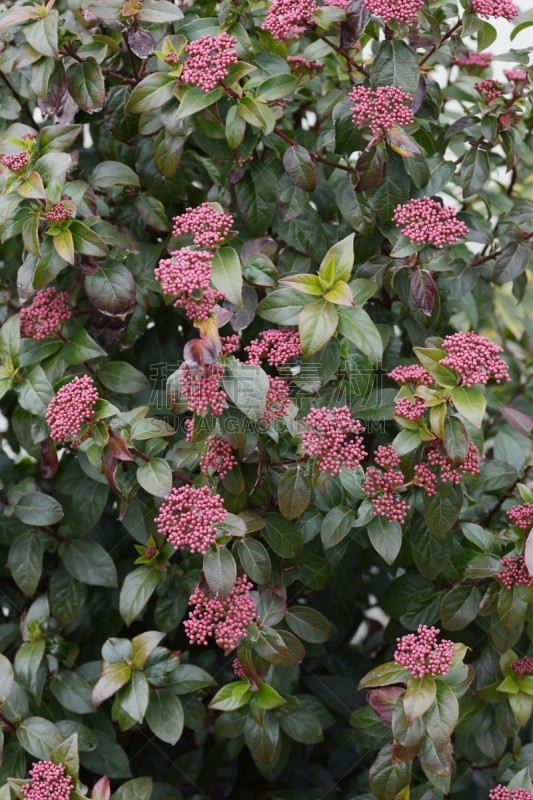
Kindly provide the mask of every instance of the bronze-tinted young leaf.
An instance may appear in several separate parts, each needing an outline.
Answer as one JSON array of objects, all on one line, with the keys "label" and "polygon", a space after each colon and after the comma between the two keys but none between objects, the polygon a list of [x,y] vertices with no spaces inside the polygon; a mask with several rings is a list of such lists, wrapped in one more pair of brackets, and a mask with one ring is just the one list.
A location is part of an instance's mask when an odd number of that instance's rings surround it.
[{"label": "bronze-tinted young leaf", "polygon": [[99,111],[103,109],[105,98],[105,84],[99,64],[94,57],[89,57],[80,63],[76,62],[67,69],[67,81],[70,94],[81,109],[91,114]]}]

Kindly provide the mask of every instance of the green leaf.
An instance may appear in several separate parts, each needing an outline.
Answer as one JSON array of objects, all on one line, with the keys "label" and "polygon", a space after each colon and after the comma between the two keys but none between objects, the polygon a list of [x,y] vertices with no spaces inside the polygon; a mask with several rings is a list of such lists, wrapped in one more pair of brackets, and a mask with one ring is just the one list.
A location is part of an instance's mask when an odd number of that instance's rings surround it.
[{"label": "green leaf", "polygon": [[53,749],[61,744],[63,739],[57,728],[54,724],[43,718],[31,716],[25,719],[18,727],[16,731],[17,738],[24,750],[34,757],[40,760],[48,760]]},{"label": "green leaf", "polygon": [[102,161],[94,168],[91,178],[91,185],[93,188],[106,189],[116,186],[140,186],[140,180],[137,174],[127,165],[117,161]]},{"label": "green leaf", "polygon": [[35,593],[41,576],[44,549],[42,541],[36,531],[28,530],[21,533],[12,543],[9,552],[7,565],[16,584],[23,593],[30,597]]},{"label": "green leaf", "polygon": [[283,153],[283,166],[289,178],[294,185],[303,190],[310,192],[314,190],[316,186],[316,165],[307,150],[299,145],[292,145]]},{"label": "green leaf", "polygon": [[303,660],[305,653],[303,646],[298,638],[291,633],[283,630],[277,631],[272,628],[263,628],[260,633],[258,638],[254,645],[255,652],[269,662],[285,668],[291,668],[296,666]]},{"label": "green leaf", "polygon": [[308,303],[308,298],[299,291],[283,288],[274,291],[267,295],[257,306],[256,313],[266,321],[281,325],[291,325],[296,324],[303,307]]},{"label": "green leaf", "polygon": [[91,303],[98,309],[110,315],[120,315],[131,311],[135,302],[136,292],[135,282],[131,273],[124,265],[108,262],[93,275],[87,276],[85,280],[85,289]]},{"label": "green leaf", "polygon": [[146,721],[148,725],[157,738],[169,744],[174,745],[178,742],[182,735],[184,724],[184,716],[182,704],[179,699],[169,690],[162,689],[158,690],[152,690],[149,704],[146,713]]},{"label": "green leaf", "polygon": [[352,343],[361,352],[370,358],[373,363],[378,363],[382,360],[383,348],[381,337],[375,325],[367,313],[361,308],[350,308],[340,307],[338,310],[339,319],[338,332]]},{"label": "green leaf", "polygon": [[479,428],[481,427],[486,407],[486,398],[480,389],[475,386],[458,386],[452,390],[451,397],[454,404],[459,413],[467,420]]},{"label": "green leaf", "polygon": [[250,751],[255,762],[259,768],[265,770],[272,766],[275,760],[279,739],[279,724],[277,719],[270,716],[266,716],[261,726],[254,718],[250,716],[246,721],[244,733],[245,742]]},{"label": "green leaf", "polygon": [[116,587],[118,582],[116,568],[113,560],[106,550],[97,542],[93,540],[70,540],[60,545],[59,553],[65,567],[72,576],[84,583],[95,586]]},{"label": "green leaf", "polygon": [[[193,86],[187,89],[181,99],[179,108],[175,115],[175,120],[181,120],[197,114],[215,103],[223,97],[223,90],[220,88],[216,88],[206,93],[198,87]],[[131,98],[126,110],[135,110],[130,108]]]},{"label": "green leaf", "polygon": [[246,537],[236,543],[236,551],[245,573],[249,576],[252,581],[261,585],[269,583],[271,573],[271,564],[268,552],[264,546],[257,540]]},{"label": "green leaf", "polygon": [[161,573],[151,567],[145,566],[140,566],[126,576],[120,592],[119,606],[121,617],[127,625],[130,625],[145,607],[158,585],[162,576]]},{"label": "green leaf", "polygon": [[325,295],[325,299],[329,302],[334,304],[348,307],[352,307],[354,304],[351,290],[349,285],[342,281],[337,281],[334,285]]},{"label": "green leaf", "polygon": [[322,296],[324,290],[317,275],[304,273],[305,274],[289,275],[279,280],[279,283],[289,288],[305,294],[316,296]]},{"label": "green leaf", "polygon": [[248,682],[244,680],[239,680],[223,687],[217,692],[209,704],[210,708],[221,711],[233,711],[247,704],[253,696]]},{"label": "green leaf", "polygon": [[371,543],[374,548],[387,564],[392,564],[395,560],[401,548],[402,540],[402,528],[400,524],[397,520],[389,520],[380,516],[375,516],[370,522],[367,527],[368,535]]},{"label": "green leaf", "polygon": [[58,11],[54,10],[41,19],[24,27],[24,36],[33,49],[45,57],[58,58],[58,31],[59,15]]},{"label": "green leaf", "polygon": [[416,719],[424,714],[433,704],[436,698],[436,681],[430,676],[427,675],[421,678],[410,678],[407,684],[406,690],[402,697],[402,700],[406,718],[410,726]]},{"label": "green leaf", "polygon": [[306,606],[295,606],[287,609],[285,617],[288,626],[294,633],[305,641],[313,643],[322,643],[331,638],[332,630],[329,620],[313,608]]},{"label": "green leaf", "polygon": [[59,670],[50,682],[50,689],[53,695],[62,706],[69,711],[76,714],[86,714],[93,713],[94,709],[92,703],[92,692],[90,683],[83,677],[72,670]]},{"label": "green leaf", "polygon": [[367,688],[372,688],[402,683],[406,682],[410,676],[410,672],[406,670],[395,662],[391,661],[380,665],[373,669],[362,678],[358,686],[359,690]]},{"label": "green leaf", "polygon": [[3,704],[13,688],[14,678],[14,673],[13,668],[8,658],[4,655],[0,653],[0,698]]},{"label": "green leaf", "polygon": [[284,558],[292,558],[299,552],[303,545],[303,535],[301,530],[292,523],[285,519],[279,514],[272,512],[268,512],[263,515],[267,525],[261,533],[268,545],[279,555]]},{"label": "green leaf", "polygon": [[343,507],[337,507],[328,511],[322,522],[321,531],[321,538],[324,549],[329,549],[338,545],[349,533],[356,521],[357,516],[355,512],[351,509]]},{"label": "green leaf", "polygon": [[150,382],[143,373],[128,363],[121,361],[111,361],[102,365],[98,370],[98,380],[108,389],[119,394],[134,394],[151,388]]},{"label": "green leaf", "polygon": [[64,516],[61,504],[54,498],[41,492],[28,492],[19,500],[15,506],[15,516],[23,523],[30,526],[42,526],[53,525],[60,521]]},{"label": "green leaf", "polygon": [[203,571],[207,582],[212,592],[216,594],[222,599],[226,599],[233,587],[235,583],[237,575],[236,563],[230,550],[226,547],[218,547],[215,553],[209,552],[204,556],[203,565]]},{"label": "green leaf", "polygon": [[113,800],[151,800],[153,788],[153,782],[151,778],[147,777],[143,777],[130,780],[122,784],[113,794]]},{"label": "green leaf", "polygon": [[461,630],[475,620],[479,612],[479,607],[481,600],[481,592],[477,587],[456,585],[444,597],[441,603],[439,612],[442,625],[448,630]]},{"label": "green leaf", "polygon": [[121,709],[132,719],[139,723],[142,723],[149,703],[150,689],[147,679],[143,672],[135,671],[132,675],[130,680],[125,687],[121,689],[117,699]]},{"label": "green leaf", "polygon": [[461,166],[461,183],[463,190],[463,197],[466,198],[477,194],[482,190],[489,178],[490,174],[490,164],[487,150],[473,146],[468,150]]},{"label": "green leaf", "polygon": [[446,415],[444,422],[444,436],[443,440],[445,449],[447,454],[454,464],[461,464],[467,456],[470,440],[465,427],[459,419]]},{"label": "green leaf", "polygon": [[424,719],[427,732],[437,748],[443,747],[450,738],[457,725],[459,716],[459,704],[456,696],[450,687],[444,681],[436,681],[436,696],[435,701],[431,708],[426,712]]},{"label": "green leaf", "polygon": [[[165,633],[157,631],[147,631],[134,637],[131,642],[131,657],[133,665],[137,670],[143,667],[149,656],[165,636]],[[104,659],[109,660],[104,654]]]},{"label": "green leaf", "polygon": [[424,518],[431,534],[439,538],[452,529],[459,516],[463,501],[462,487],[447,483],[442,485],[436,495],[432,496],[425,494],[423,498],[424,512]]},{"label": "green leaf", "polygon": [[392,750],[392,744],[388,744],[380,750],[370,769],[368,778],[371,791],[380,800],[393,800],[397,796],[401,797],[400,793],[405,787],[409,787],[411,780],[411,760],[403,761],[398,761],[393,757]]},{"label": "green leaf", "polygon": [[305,306],[302,310],[299,321],[299,331],[303,355],[306,359],[320,351],[329,341],[335,333],[339,317],[336,308],[331,304],[324,300],[318,300]]},{"label": "green leaf", "polygon": [[371,83],[373,88],[386,85],[394,85],[400,87],[413,96],[416,94],[420,76],[420,71],[416,54],[404,41],[396,40],[385,40],[381,42],[374,57],[371,70]]},{"label": "green leaf", "polygon": [[351,234],[330,248],[322,260],[319,270],[319,274],[322,278],[331,275],[333,283],[340,281],[347,283],[350,279],[354,262],[354,246],[355,234]]},{"label": "green leaf", "polygon": [[211,281],[215,289],[223,293],[230,302],[237,306],[242,307],[242,287],[243,283],[242,274],[242,269],[239,257],[234,249],[230,247],[223,247],[214,254],[211,275]]},{"label": "green leaf", "polygon": [[148,462],[143,462],[137,469],[136,475],[138,483],[145,491],[158,497],[166,497],[171,491],[173,482],[172,473],[169,463],[162,458],[153,458]]},{"label": "green leaf", "polygon": [[46,374],[40,365],[36,365],[28,374],[26,378],[17,389],[20,405],[30,413],[41,416],[45,415],[47,407],[54,395],[53,388]]},{"label": "green leaf", "polygon": [[296,519],[305,511],[309,504],[311,497],[311,488],[301,469],[296,467],[287,469],[284,473],[279,485],[278,492],[278,506],[281,513],[288,520]]},{"label": "green leaf", "polygon": [[261,82],[256,88],[256,95],[259,100],[269,103],[292,94],[297,84],[296,78],[292,75],[284,73],[284,74],[275,75]]},{"label": "green leaf", "polygon": [[91,114],[102,110],[105,99],[105,85],[103,76],[99,64],[94,57],[89,57],[80,63],[76,62],[69,67],[66,74],[67,78],[67,83],[70,95],[81,109]]},{"label": "green leaf", "polygon": [[[101,357],[106,355],[106,351],[97,344],[83,327],[77,326],[69,334],[62,351],[62,355],[68,365],[74,365],[82,364],[86,361]],[[106,364],[101,368],[105,371]]]},{"label": "green leaf", "polygon": [[64,765],[66,774],[70,776],[75,784],[78,780],[79,772],[78,739],[78,735],[74,733],[59,745],[53,749],[50,755],[50,760],[55,764],[60,764]]},{"label": "green leaf", "polygon": [[123,663],[117,663],[113,664],[106,664],[99,679],[93,689],[92,695],[93,705],[97,707],[103,702],[113,695],[129,682],[132,676],[132,672],[131,667]]},{"label": "green leaf", "polygon": [[72,220],[69,230],[72,235],[75,252],[80,254],[97,258],[105,257],[108,253],[108,249],[105,243],[97,233],[89,227],[78,220]]},{"label": "green leaf", "polygon": [[282,731],[295,741],[305,744],[314,744],[323,740],[322,726],[317,716],[311,711],[305,708],[301,708],[286,716],[280,717],[280,724]]},{"label": "green leaf", "polygon": [[75,263],[75,252],[73,238],[70,229],[64,228],[52,238],[56,252],[62,259],[72,265]]},{"label": "green leaf", "polygon": [[126,113],[141,114],[157,110],[165,103],[173,97],[176,84],[176,80],[166,72],[154,72],[145,77],[133,90],[126,104],[125,109]]},{"label": "green leaf", "polygon": [[246,365],[234,358],[228,361],[223,379],[223,385],[224,389],[234,404],[253,422],[258,422],[264,415],[269,384],[268,377],[264,371],[258,366]]}]

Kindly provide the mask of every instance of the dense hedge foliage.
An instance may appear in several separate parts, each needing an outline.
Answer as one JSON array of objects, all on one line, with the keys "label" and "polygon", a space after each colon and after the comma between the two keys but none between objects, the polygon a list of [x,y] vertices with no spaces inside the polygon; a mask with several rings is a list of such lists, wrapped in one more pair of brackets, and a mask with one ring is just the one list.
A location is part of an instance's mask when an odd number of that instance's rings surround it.
[{"label": "dense hedge foliage", "polygon": [[528,487],[530,416],[526,369],[532,334],[526,283],[533,239],[532,144],[529,49],[491,56],[497,17],[514,21],[514,34],[533,25],[509,0],[202,0],[49,0],[46,6],[15,0],[0,13],[0,206],[1,254],[0,406],[5,422],[0,459],[0,678],[1,800],[95,800],[238,799],[521,800],[533,797],[531,726],[533,703],[533,548],[526,540],[533,521],[533,490]]}]

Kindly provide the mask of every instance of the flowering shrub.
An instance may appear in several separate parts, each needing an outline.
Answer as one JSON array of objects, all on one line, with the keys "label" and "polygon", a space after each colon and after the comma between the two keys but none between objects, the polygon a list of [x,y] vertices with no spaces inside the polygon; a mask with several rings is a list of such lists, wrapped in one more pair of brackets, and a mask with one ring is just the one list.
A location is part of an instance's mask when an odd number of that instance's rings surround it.
[{"label": "flowering shrub", "polygon": [[[1,620],[0,625],[0,800],[211,800],[261,798],[272,800],[523,800],[532,797],[533,620],[533,492],[529,440],[533,426],[527,370],[531,333],[527,276],[533,242],[531,68],[523,37],[531,31],[531,16],[509,0],[238,0],[50,0],[45,4],[11,0],[0,5],[0,437]],[[513,29],[507,54],[495,28],[501,21]]]}]

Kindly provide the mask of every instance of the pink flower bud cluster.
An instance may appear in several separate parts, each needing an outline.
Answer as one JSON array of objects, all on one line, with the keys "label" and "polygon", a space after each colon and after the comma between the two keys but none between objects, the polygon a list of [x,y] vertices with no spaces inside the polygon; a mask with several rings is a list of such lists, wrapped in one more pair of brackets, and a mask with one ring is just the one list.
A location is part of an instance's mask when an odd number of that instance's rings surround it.
[{"label": "pink flower bud cluster", "polygon": [[66,207],[62,202],[58,202],[45,212],[45,216],[48,221],[60,223],[73,216],[73,212],[71,209]]},{"label": "pink flower bud cluster", "polygon": [[236,677],[243,678],[247,677],[239,658],[235,658],[232,662],[232,668],[234,673]]},{"label": "pink flower bud cluster", "polygon": [[237,459],[235,458],[231,444],[226,440],[216,434],[211,434],[206,441],[206,449],[200,458],[200,469],[205,474],[218,474],[221,479],[232,470],[238,463]]},{"label": "pink flower bud cluster", "polygon": [[471,441],[469,444],[467,454],[464,461],[458,465],[454,465],[443,449],[441,443],[436,443],[430,442],[428,445],[428,460],[429,464],[437,469],[443,482],[459,484],[467,474],[474,476],[479,474],[480,468],[481,458],[476,446]]},{"label": "pink flower bud cluster", "polygon": [[442,348],[447,355],[440,363],[459,374],[461,385],[472,386],[478,384],[486,385],[491,378],[498,383],[511,380],[506,362],[498,355],[503,352],[503,348],[473,331],[461,332],[447,336],[443,341]]},{"label": "pink flower bud cluster", "polygon": [[171,64],[175,64],[179,63],[180,59],[180,55],[176,52],[171,52],[166,55],[164,59],[165,63]]},{"label": "pink flower bud cluster", "polygon": [[522,789],[509,789],[499,784],[497,787],[489,791],[489,800],[533,800],[533,791]]},{"label": "pink flower bud cluster", "polygon": [[1,162],[4,166],[17,173],[20,172],[29,164],[30,160],[28,153],[25,151],[20,151],[19,153],[12,155],[5,155],[1,158]]},{"label": "pink flower bud cluster", "polygon": [[469,231],[466,225],[458,219],[454,207],[443,205],[430,197],[425,197],[420,199],[416,198],[405,204],[397,206],[392,221],[402,229],[402,234],[418,245],[428,244],[440,248],[447,244],[453,244],[461,237],[467,235]]},{"label": "pink flower bud cluster", "polygon": [[454,652],[454,642],[444,639],[439,643],[436,636],[441,632],[438,628],[419,625],[416,633],[411,633],[397,639],[397,647],[394,657],[395,662],[411,672],[414,678],[421,678],[427,675],[431,676],[444,675],[449,672]]},{"label": "pink flower bud cluster", "polygon": [[399,87],[391,86],[381,86],[374,90],[363,86],[357,86],[348,94],[353,104],[351,109],[353,123],[359,127],[370,129],[374,135],[379,135],[393,127],[409,125],[413,122],[413,113],[411,107],[414,98]]},{"label": "pink flower bud cluster", "polygon": [[173,236],[178,237],[187,234],[193,235],[194,244],[199,247],[204,247],[214,251],[227,238],[234,224],[233,216],[217,210],[209,203],[205,202],[196,208],[190,207],[182,214],[173,218]]},{"label": "pink flower bud cluster", "polygon": [[485,51],[481,53],[474,52],[470,52],[465,56],[461,56],[456,59],[456,63],[461,66],[475,68],[484,69],[489,67],[493,59],[493,54]]},{"label": "pink flower bud cluster", "polygon": [[30,305],[20,309],[20,329],[22,337],[40,340],[52,335],[60,329],[63,323],[72,317],[72,313],[69,303],[69,294],[65,292],[59,292],[53,287],[48,287],[36,293]]},{"label": "pink flower bud cluster", "polygon": [[337,7],[342,9],[346,9],[349,3],[349,0],[323,0],[323,6]]},{"label": "pink flower bud cluster", "polygon": [[520,659],[509,664],[509,668],[513,671],[518,679],[533,674],[533,657],[527,656]]},{"label": "pink flower bud cluster", "polygon": [[170,258],[160,260],[159,264],[155,271],[155,276],[160,282],[164,293],[176,295],[177,299],[174,304],[177,307],[183,307],[188,318],[192,320],[204,320],[209,317],[216,303],[225,298],[222,293],[210,288],[210,284],[212,264],[212,253],[206,250],[196,250],[187,247],[172,252]]},{"label": "pink flower bud cluster", "polygon": [[215,416],[221,415],[227,405],[226,395],[220,383],[224,372],[224,367],[219,364],[208,364],[201,366],[191,366],[184,364],[181,370],[180,381],[181,391],[184,397],[188,402],[188,410],[203,415],[210,413]]},{"label": "pink flower bud cluster", "polygon": [[262,422],[269,425],[279,419],[283,419],[288,412],[290,404],[290,388],[288,383],[282,378],[268,376],[269,386],[266,398],[265,410],[262,417]]},{"label": "pink flower bud cluster", "polygon": [[235,353],[238,348],[240,344],[240,339],[237,334],[234,334],[222,337],[221,338],[221,355],[222,357],[230,355]]},{"label": "pink flower bud cluster", "polygon": [[527,80],[528,76],[527,72],[524,70],[517,69],[519,70],[504,70],[504,74],[506,78],[510,81],[515,82],[522,82]]},{"label": "pink flower bud cluster", "polygon": [[482,96],[485,101],[489,103],[503,96],[503,85],[491,78],[487,78],[474,84],[475,88]]},{"label": "pink flower bud cluster", "polygon": [[198,586],[193,594],[189,599],[189,605],[193,607],[184,623],[184,627],[191,645],[196,643],[207,646],[210,638],[214,638],[216,644],[226,652],[233,650],[239,643],[241,639],[247,637],[247,626],[258,619],[254,602],[249,593],[253,586],[245,574],[237,578],[234,586],[225,601],[217,596],[211,596]]},{"label": "pink flower bud cluster", "polygon": [[315,0],[272,0],[265,20],[262,25],[262,28],[270,32],[273,38],[280,41],[299,36],[303,32],[302,27],[313,24],[313,18],[317,10],[317,6]]},{"label": "pink flower bud cluster", "polygon": [[426,410],[423,398],[415,397],[411,399],[407,398],[401,398],[396,401],[394,414],[405,419],[415,422],[417,422],[423,417]]},{"label": "pink flower bud cluster", "polygon": [[356,469],[367,455],[360,434],[364,429],[361,423],[353,418],[349,408],[345,407],[312,409],[303,419],[302,442],[303,453],[311,457],[316,457],[319,470],[334,476],[339,474],[341,468]]},{"label": "pink flower bud cluster", "polygon": [[382,471],[370,466],[366,471],[365,480],[362,487],[367,497],[371,498],[375,516],[381,516],[391,521],[397,521],[403,525],[409,511],[409,507],[396,492],[405,482],[404,474],[400,470],[388,469]]},{"label": "pink flower bud cluster", "polygon": [[29,141],[34,140],[38,137],[36,132],[29,132],[25,134],[21,137],[22,142],[23,141]]},{"label": "pink flower bud cluster", "polygon": [[504,556],[501,560],[500,565],[502,569],[494,578],[501,583],[504,588],[509,590],[516,586],[523,585],[527,587],[533,587],[533,577],[529,572],[525,563],[524,555],[516,557],[510,556]]},{"label": "pink flower bud cluster", "polygon": [[183,69],[180,77],[183,82],[200,87],[205,93],[213,90],[225,80],[228,74],[228,69],[231,64],[237,63],[238,59],[235,48],[237,41],[234,37],[226,33],[222,33],[216,36],[203,36],[187,45],[185,52],[186,56]]},{"label": "pink flower bud cluster", "polygon": [[387,22],[394,20],[400,22],[407,23],[417,19],[418,13],[424,4],[424,0],[365,0],[364,5],[373,15],[382,17]]},{"label": "pink flower bud cluster", "polygon": [[95,405],[99,398],[98,392],[92,378],[87,375],[74,377],[71,381],[60,388],[47,407],[46,416],[46,421],[50,429],[51,438],[57,441],[64,442],[68,440],[77,438],[83,425],[92,419]]},{"label": "pink flower bud cluster", "polygon": [[244,348],[247,353],[247,364],[258,365],[265,359],[269,365],[275,367],[288,363],[293,359],[301,357],[302,353],[300,338],[298,331],[287,329],[269,329],[260,333],[257,339],[251,341],[249,345]]},{"label": "pink flower bud cluster", "polygon": [[30,783],[22,786],[21,790],[24,800],[69,800],[70,794],[74,788],[72,778],[66,773],[64,764],[55,764],[50,761],[40,761],[33,764],[33,768],[29,770]]},{"label": "pink flower bud cluster", "polygon": [[192,553],[197,552],[205,555],[216,539],[217,525],[225,520],[227,514],[222,499],[218,494],[213,495],[207,486],[197,488],[187,485],[179,488],[173,488],[159,509],[159,515],[155,520],[158,532],[164,536],[178,550],[189,549]]},{"label": "pink flower bud cluster", "polygon": [[529,531],[533,525],[533,503],[524,503],[513,508],[508,512],[508,516],[512,523],[523,529],[521,530]]},{"label": "pink flower bud cluster", "polygon": [[400,385],[405,385],[409,384],[430,386],[434,384],[434,381],[432,377],[422,366],[415,364],[411,365],[401,365],[393,369],[387,376]]},{"label": "pink flower bud cluster", "polygon": [[322,71],[325,67],[325,65],[313,60],[307,59],[301,56],[288,56],[287,62],[292,72],[299,76],[308,73],[311,75],[315,75]]},{"label": "pink flower bud cluster", "polygon": [[[384,469],[397,469],[400,465],[400,458],[391,444],[378,447],[374,454],[374,460],[377,465]],[[403,475],[402,477],[402,483],[403,481]]]},{"label": "pink flower bud cluster", "polygon": [[512,0],[471,0],[471,11],[474,13],[486,18],[493,17],[504,18],[510,21],[514,19],[519,13],[518,9]]},{"label": "pink flower bud cluster", "polygon": [[417,464],[414,468],[413,484],[424,490],[430,497],[437,493],[437,477],[430,469],[427,464],[421,463],[423,464]]}]

